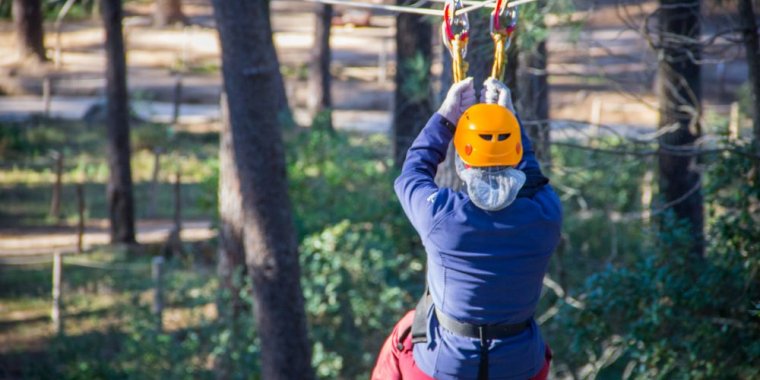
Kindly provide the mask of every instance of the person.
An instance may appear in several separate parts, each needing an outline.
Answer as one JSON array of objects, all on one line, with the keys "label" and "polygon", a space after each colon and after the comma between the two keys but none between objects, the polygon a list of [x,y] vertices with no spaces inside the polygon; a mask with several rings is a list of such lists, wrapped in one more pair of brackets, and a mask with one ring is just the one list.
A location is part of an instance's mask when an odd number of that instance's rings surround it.
[{"label": "person", "polygon": [[[407,313],[397,324],[381,349],[371,379],[546,379],[552,354],[533,317],[550,257],[560,239],[562,212],[559,198],[543,175],[529,139],[515,114],[508,87],[494,79],[487,79],[481,92],[481,103],[477,103],[472,77],[451,86],[438,112],[433,115],[409,149],[400,175],[393,185],[406,215],[421,237],[427,256],[427,290],[414,311]],[[451,138],[456,149],[455,166],[464,186],[462,191],[438,187],[434,181],[438,165],[443,161]]]}]

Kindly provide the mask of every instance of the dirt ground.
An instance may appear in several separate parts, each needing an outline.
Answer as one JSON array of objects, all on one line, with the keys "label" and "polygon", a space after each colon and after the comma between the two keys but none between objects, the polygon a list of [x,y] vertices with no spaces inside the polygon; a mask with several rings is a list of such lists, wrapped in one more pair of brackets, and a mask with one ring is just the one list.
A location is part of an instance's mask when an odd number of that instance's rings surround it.
[{"label": "dirt ground", "polygon": [[[638,1],[625,5],[609,0],[593,1],[581,0],[573,19],[582,21],[579,30],[552,29],[548,40],[551,117],[606,124],[627,125],[650,129],[657,124],[657,109],[655,93],[656,57],[639,31],[645,17],[655,9],[656,1]],[[129,85],[138,113],[150,119],[166,122],[172,110],[171,106],[177,75],[181,72],[183,86],[180,122],[187,129],[201,131],[217,130],[218,102],[221,85],[218,39],[209,0],[184,0],[184,10],[191,23],[183,27],[154,28],[150,24],[151,6],[147,3],[127,3],[124,27],[128,51]],[[46,24],[48,55],[55,61],[42,67],[19,66],[16,62],[12,24],[7,21],[0,23],[0,94],[0,118],[19,117],[43,110],[44,105],[40,98],[45,77],[51,77],[53,89],[52,114],[66,118],[81,119],[89,107],[103,97],[103,32],[97,20],[80,20],[65,23],[61,36],[61,53],[57,55],[53,25]],[[393,88],[394,57],[394,16],[377,14],[372,16],[370,27],[335,26],[332,34],[335,117],[338,128],[377,133],[389,133]],[[307,95],[306,74],[312,40],[314,18],[311,5],[298,1],[274,0],[272,6],[274,37],[285,76],[287,92],[298,123],[308,125],[309,116],[304,109]],[[705,111],[726,115],[738,87],[746,81],[747,74],[741,50],[720,39],[705,51],[702,69]],[[19,254],[71,247],[71,236],[30,230],[0,230],[0,254]],[[723,28],[732,9],[707,9],[702,33],[709,34]],[[145,221],[140,228],[139,240],[152,239],[157,230],[168,232],[169,222]],[[85,240],[94,244],[104,240],[102,227],[94,222]],[[199,222],[198,230],[187,236],[208,236],[208,222]]]}]

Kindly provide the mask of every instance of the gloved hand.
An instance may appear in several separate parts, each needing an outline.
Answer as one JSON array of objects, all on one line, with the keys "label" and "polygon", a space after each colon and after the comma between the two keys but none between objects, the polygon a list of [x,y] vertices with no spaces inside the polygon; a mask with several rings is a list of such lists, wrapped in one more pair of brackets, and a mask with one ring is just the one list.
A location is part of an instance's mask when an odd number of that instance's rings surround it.
[{"label": "gloved hand", "polygon": [[449,90],[445,99],[437,112],[439,114],[455,125],[457,124],[462,113],[477,102],[476,96],[473,84],[473,77],[469,77],[455,84],[453,84]]},{"label": "gloved hand", "polygon": [[503,83],[493,78],[488,78],[484,83],[481,93],[481,103],[497,104],[508,109],[514,114],[515,110],[511,98],[511,90]]}]

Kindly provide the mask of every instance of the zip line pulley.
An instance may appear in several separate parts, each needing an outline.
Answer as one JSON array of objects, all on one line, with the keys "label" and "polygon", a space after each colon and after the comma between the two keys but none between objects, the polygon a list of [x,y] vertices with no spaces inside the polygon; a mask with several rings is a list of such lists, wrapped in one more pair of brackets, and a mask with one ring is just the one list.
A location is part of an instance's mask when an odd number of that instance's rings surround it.
[{"label": "zip line pulley", "polygon": [[[469,40],[469,19],[462,0],[446,0],[443,11],[443,19],[441,28],[442,40],[452,57],[452,65],[453,83],[458,82],[466,78],[468,66],[466,61],[467,47]],[[503,74],[506,63],[506,50],[510,47],[514,32],[517,26],[518,16],[516,5],[511,3],[507,0],[497,0],[490,17],[490,32],[494,45],[494,55],[491,73],[491,77],[498,80],[502,79]]]}]

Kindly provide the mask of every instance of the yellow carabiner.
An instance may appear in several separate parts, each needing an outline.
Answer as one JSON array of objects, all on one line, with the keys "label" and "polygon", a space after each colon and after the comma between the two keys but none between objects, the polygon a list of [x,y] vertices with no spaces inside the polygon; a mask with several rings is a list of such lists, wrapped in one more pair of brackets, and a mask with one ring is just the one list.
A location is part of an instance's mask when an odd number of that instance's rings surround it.
[{"label": "yellow carabiner", "polygon": [[516,28],[518,16],[516,7],[509,7],[509,4],[504,4],[505,0],[498,0],[490,18],[490,30],[494,45],[494,58],[491,73],[491,77],[498,80],[502,80],[504,69],[506,62],[505,58],[506,50],[510,47],[513,34]]},{"label": "yellow carabiner", "polygon": [[465,60],[469,38],[469,22],[467,14],[457,14],[457,11],[464,8],[463,4],[461,0],[447,0],[444,6],[443,19],[441,30],[442,36],[442,41],[449,51],[452,57],[452,71],[454,83],[463,80],[466,76],[468,66]]}]

